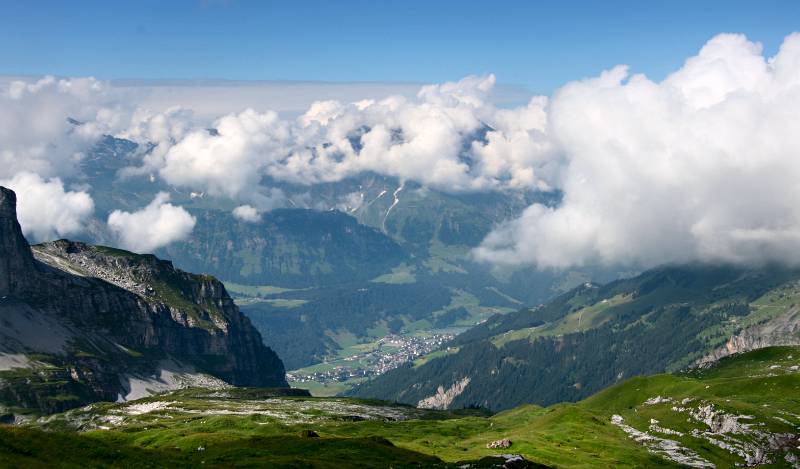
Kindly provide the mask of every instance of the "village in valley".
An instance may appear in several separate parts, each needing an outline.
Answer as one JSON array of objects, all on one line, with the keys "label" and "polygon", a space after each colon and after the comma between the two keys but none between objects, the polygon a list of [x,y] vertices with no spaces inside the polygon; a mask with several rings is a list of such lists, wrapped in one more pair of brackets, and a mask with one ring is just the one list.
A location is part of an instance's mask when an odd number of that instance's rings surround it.
[{"label": "village in valley", "polygon": [[288,372],[286,378],[293,387],[305,387],[310,384],[321,384],[355,382],[368,378],[380,375],[439,349],[446,343],[453,339],[453,334],[444,334],[435,333],[427,335],[411,335],[405,336],[390,334],[383,337],[372,343],[371,347],[359,352],[337,357],[318,365],[304,369]]}]

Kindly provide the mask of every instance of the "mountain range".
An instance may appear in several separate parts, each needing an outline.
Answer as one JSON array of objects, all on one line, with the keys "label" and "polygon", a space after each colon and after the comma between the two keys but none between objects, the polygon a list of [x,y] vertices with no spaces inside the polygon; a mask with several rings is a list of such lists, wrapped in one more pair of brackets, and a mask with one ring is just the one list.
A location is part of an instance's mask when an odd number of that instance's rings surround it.
[{"label": "mountain range", "polygon": [[174,268],[170,262],[117,249],[63,240],[28,246],[16,217],[16,195],[5,187],[0,189],[0,404],[13,413],[61,411],[101,400],[111,401],[133,399],[155,392],[189,386],[286,386],[283,364],[276,354],[263,344],[260,334],[234,304],[222,283],[209,275],[195,275]]},{"label": "mountain range", "polygon": [[[184,270],[210,273],[227,283],[240,301],[242,309],[291,369],[312,365],[341,354],[352,340],[367,344],[389,332],[408,334],[435,330],[462,331],[498,312],[514,311],[523,305],[536,305],[584,281],[614,279],[616,272],[586,269],[551,273],[530,268],[501,269],[472,261],[471,251],[496,224],[514,217],[534,201],[552,205],[560,200],[557,192],[449,193],[430,189],[411,182],[367,172],[336,182],[307,185],[279,182],[265,177],[261,184],[280,192],[277,208],[260,214],[258,220],[239,220],[231,214],[237,203],[222,197],[171,187],[152,175],[124,175],[124,169],[136,165],[151,147],[120,138],[104,137],[83,159],[80,174],[67,182],[86,186],[96,202],[96,218],[79,238],[89,243],[114,245],[117,241],[102,222],[115,208],[133,212],[148,204],[158,192],[169,192],[172,203],[186,208],[198,221],[189,237],[154,251],[159,257],[169,259]],[[328,306],[342,307],[341,296],[358,299],[368,314],[356,314],[344,323],[328,316],[347,314],[346,310],[329,311]],[[386,301],[400,296],[421,298],[411,308]]]}]

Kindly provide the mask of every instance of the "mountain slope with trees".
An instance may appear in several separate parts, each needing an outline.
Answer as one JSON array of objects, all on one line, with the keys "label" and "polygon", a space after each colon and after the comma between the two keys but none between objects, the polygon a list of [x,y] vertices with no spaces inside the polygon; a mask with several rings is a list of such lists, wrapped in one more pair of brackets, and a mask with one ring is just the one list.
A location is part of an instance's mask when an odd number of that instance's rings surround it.
[{"label": "mountain slope with trees", "polygon": [[[800,343],[800,272],[778,268],[750,270],[726,267],[689,266],[658,268],[629,279],[620,280],[604,285],[585,284],[540,307],[497,316],[457,337],[441,355],[418,366],[411,364],[389,372],[354,389],[351,394],[415,404],[464,380],[470,383],[447,404],[455,408],[474,405],[500,410],[527,403],[546,405],[563,401],[577,401],[625,378],[680,369],[721,348],[735,352],[758,346]],[[779,332],[768,341],[736,341],[749,329],[766,325]]]}]

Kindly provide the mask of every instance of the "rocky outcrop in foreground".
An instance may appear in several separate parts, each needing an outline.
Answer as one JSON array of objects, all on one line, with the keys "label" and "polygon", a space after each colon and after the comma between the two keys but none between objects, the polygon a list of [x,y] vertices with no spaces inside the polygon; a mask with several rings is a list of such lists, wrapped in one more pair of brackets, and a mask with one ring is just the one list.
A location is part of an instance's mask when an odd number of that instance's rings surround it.
[{"label": "rocky outcrop in foreground", "polygon": [[230,298],[221,282],[209,276],[186,273],[153,256],[62,240],[30,247],[24,238],[16,218],[14,192],[0,187],[0,322],[0,405],[23,413],[26,409],[47,412],[59,411],[99,400],[119,400],[187,383],[210,382],[243,386],[274,387],[286,386],[283,364],[274,352],[264,345],[259,334]]}]

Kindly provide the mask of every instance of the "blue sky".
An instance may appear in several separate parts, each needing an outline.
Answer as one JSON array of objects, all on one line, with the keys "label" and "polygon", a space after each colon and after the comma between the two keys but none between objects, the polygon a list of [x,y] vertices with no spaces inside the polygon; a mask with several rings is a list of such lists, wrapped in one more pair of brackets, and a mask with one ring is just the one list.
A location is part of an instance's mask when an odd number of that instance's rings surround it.
[{"label": "blue sky", "polygon": [[195,79],[436,82],[454,80],[470,74],[495,73],[500,83],[521,84],[536,92],[549,92],[566,81],[592,75],[619,63],[627,63],[636,71],[658,79],[677,67],[712,36],[720,32],[741,32],[764,45],[768,55],[773,55],[784,36],[800,28],[800,2],[794,1],[591,1],[349,1],[277,2],[255,1],[59,1],[5,1],[0,16],[0,74],[87,76],[103,78]]}]

